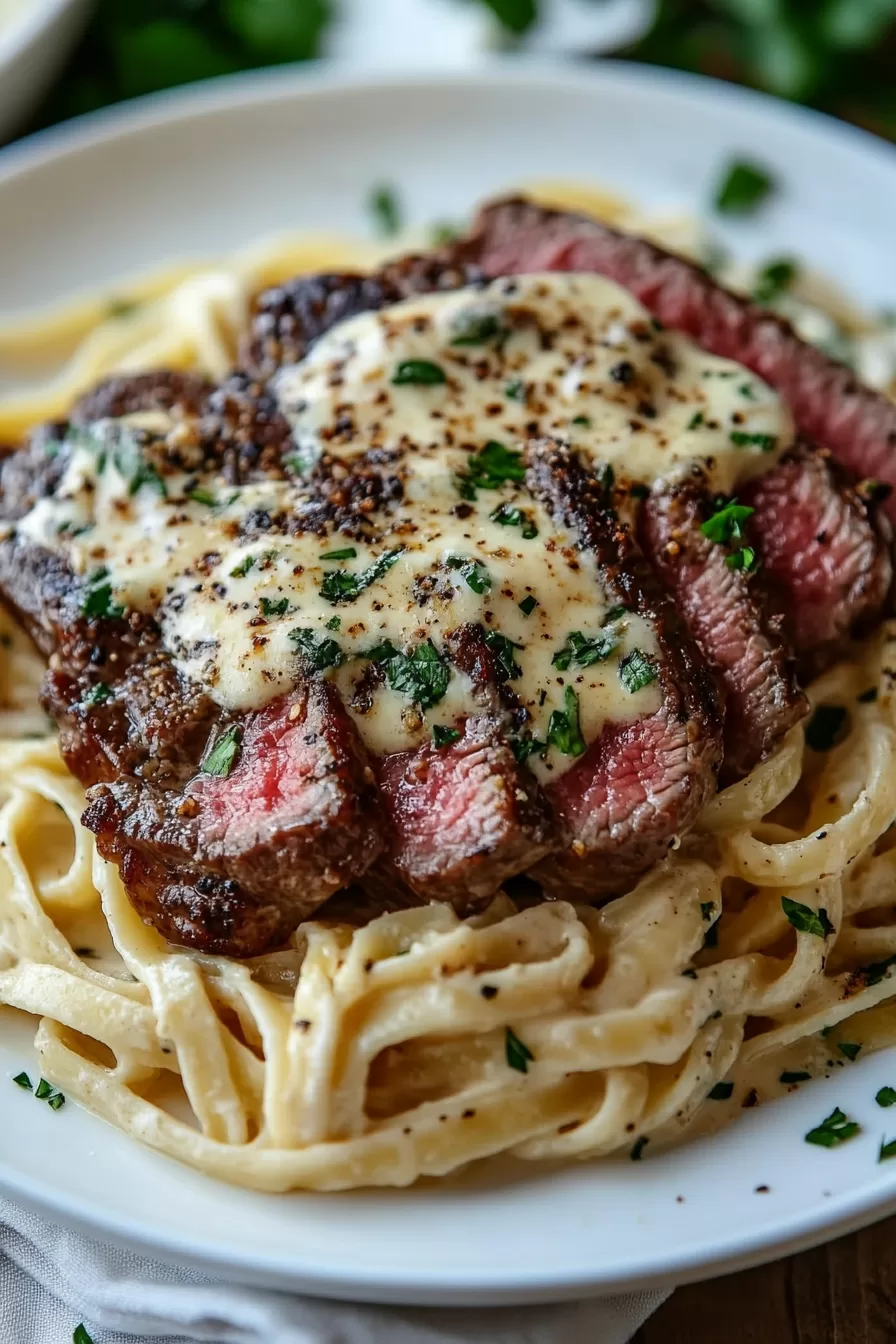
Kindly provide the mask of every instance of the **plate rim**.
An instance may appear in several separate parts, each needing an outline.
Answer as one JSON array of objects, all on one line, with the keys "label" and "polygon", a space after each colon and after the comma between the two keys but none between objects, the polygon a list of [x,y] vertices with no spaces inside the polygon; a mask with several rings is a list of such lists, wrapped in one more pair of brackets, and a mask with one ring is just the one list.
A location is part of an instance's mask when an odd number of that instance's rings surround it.
[{"label": "plate rim", "polygon": [[[64,1193],[35,1178],[19,1174],[0,1157],[0,1190],[16,1202],[90,1236],[98,1236],[170,1263],[187,1264],[215,1274],[295,1289],[310,1295],[360,1301],[428,1305],[444,1303],[448,1294],[457,1306],[554,1301],[674,1285],[713,1277],[814,1246],[896,1212],[896,1171],[832,1197],[829,1202],[745,1233],[734,1232],[712,1249],[702,1245],[652,1255],[641,1267],[601,1264],[565,1273],[554,1269],[541,1278],[530,1269],[466,1272],[397,1269],[387,1278],[380,1267],[369,1273],[361,1263],[346,1269],[327,1264],[298,1266],[284,1253],[243,1251],[238,1255],[228,1249],[158,1231],[82,1197]],[[98,148],[121,137],[242,107],[273,104],[285,98],[311,99],[389,89],[428,91],[435,85],[457,88],[500,84],[550,90],[649,87],[701,103],[721,99],[752,114],[811,128],[896,176],[896,149],[872,134],[816,111],[714,79],[627,61],[599,60],[587,64],[518,57],[496,60],[465,72],[447,71],[425,75],[389,72],[364,74],[338,70],[327,63],[239,73],[132,100],[35,133],[0,150],[0,188],[61,158]]]}]

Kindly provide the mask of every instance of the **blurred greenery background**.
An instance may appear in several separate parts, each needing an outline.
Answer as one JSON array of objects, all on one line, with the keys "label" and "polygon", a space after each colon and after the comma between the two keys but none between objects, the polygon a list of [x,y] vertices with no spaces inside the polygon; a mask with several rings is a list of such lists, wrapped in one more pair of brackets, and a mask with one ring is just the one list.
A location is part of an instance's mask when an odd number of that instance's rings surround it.
[{"label": "blurred greenery background", "polygon": [[[655,19],[646,36],[618,55],[730,79],[821,108],[896,139],[896,0],[657,0]],[[39,125],[56,121],[112,102],[218,74],[311,58],[317,54],[338,0],[100,0],[84,40],[41,111]],[[509,46],[537,22],[540,0],[465,0],[486,6],[495,14]]]}]

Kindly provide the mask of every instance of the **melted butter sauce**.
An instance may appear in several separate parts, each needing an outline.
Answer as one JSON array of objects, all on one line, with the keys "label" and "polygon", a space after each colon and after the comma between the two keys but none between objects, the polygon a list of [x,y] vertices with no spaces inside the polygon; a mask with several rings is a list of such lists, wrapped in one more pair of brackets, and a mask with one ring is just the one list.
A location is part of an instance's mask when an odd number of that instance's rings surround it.
[{"label": "melted butter sauce", "polygon": [[[413,300],[344,322],[319,341],[305,361],[278,374],[274,390],[293,430],[300,465],[327,453],[346,460],[380,448],[401,487],[396,502],[374,509],[359,540],[336,533],[254,531],[241,527],[254,513],[300,518],[309,495],[300,475],[232,488],[219,476],[186,471],[134,472],[153,440],[189,444],[190,426],[157,414],[103,421],[77,434],[63,480],[17,526],[20,536],[66,554],[76,571],[87,576],[103,566],[121,606],[156,611],[166,647],[183,673],[203,683],[222,706],[237,711],[254,710],[293,685],[303,666],[298,630],[315,645],[329,639],[339,656],[323,673],[335,680],[365,742],[377,754],[413,747],[484,708],[483,695],[447,657],[446,636],[468,622],[502,636],[512,663],[513,731],[547,742],[552,714],[569,708],[568,688],[576,694],[582,738],[592,742],[606,720],[623,721],[654,712],[661,700],[655,680],[632,690],[621,670],[629,654],[659,657],[651,627],[636,614],[613,612],[594,565],[517,479],[469,487],[470,459],[491,440],[519,452],[529,437],[550,432],[615,470],[617,483],[650,482],[701,462],[716,489],[730,493],[742,479],[771,466],[793,436],[786,413],[771,390],[739,366],[708,356],[684,339],[656,329],[635,299],[599,277],[550,274]],[[400,654],[411,654],[429,639],[450,671],[436,704],[425,704],[372,665],[368,653],[388,640]],[[611,652],[588,666],[553,663],[571,633],[598,640],[613,635]],[[575,759],[555,745],[528,761],[542,778],[563,772]],[[430,382],[395,383],[397,370],[408,361],[426,361]],[[346,597],[337,588],[355,577],[360,590]]]}]

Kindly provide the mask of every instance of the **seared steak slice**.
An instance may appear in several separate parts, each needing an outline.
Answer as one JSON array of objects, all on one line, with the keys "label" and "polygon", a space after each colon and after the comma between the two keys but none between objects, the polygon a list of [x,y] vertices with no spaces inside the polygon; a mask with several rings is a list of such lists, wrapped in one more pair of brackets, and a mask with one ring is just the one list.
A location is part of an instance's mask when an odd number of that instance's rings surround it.
[{"label": "seared steak slice", "polygon": [[570,890],[588,895],[618,890],[668,852],[676,837],[689,828],[714,789],[721,756],[722,716],[718,688],[671,601],[663,592],[637,545],[607,503],[605,490],[572,453],[547,440],[529,446],[528,484],[557,520],[577,537],[581,549],[592,552],[609,598],[650,621],[662,656],[655,669],[661,692],[661,705],[654,714],[630,722],[610,722],[581,758],[546,790],[568,840],[568,848],[543,863],[535,872],[547,889],[559,895]]},{"label": "seared steak slice", "polygon": [[[641,238],[618,232],[594,220],[544,208],[516,197],[485,206],[469,239],[451,248],[451,261],[480,266],[488,276],[557,270],[598,272],[630,290],[663,324],[692,336],[706,351],[741,362],[779,391],[794,416],[798,429],[809,439],[830,450],[859,479],[875,479],[896,488],[896,405],[886,396],[859,383],[850,369],[799,339],[787,321],[718,285],[705,271]],[[891,519],[896,519],[896,497],[894,493],[884,506]]]},{"label": "seared steak slice", "polygon": [[420,898],[447,900],[467,909],[492,896],[505,879],[527,868],[549,851],[549,824],[535,779],[517,765],[500,721],[486,715],[466,719],[460,740],[444,748],[429,745],[416,752],[395,753],[381,760],[378,767],[381,800],[389,825],[388,869]]},{"label": "seared steak slice", "polygon": [[121,864],[123,877],[137,909],[173,942],[244,957],[284,938],[330,894],[346,884],[374,859],[380,848],[374,781],[351,723],[329,685],[313,680],[243,721],[240,759],[229,775],[198,774],[182,792],[160,790],[129,778],[92,789],[83,822],[96,833],[100,853]]},{"label": "seared steak slice", "polygon": [[302,276],[263,291],[256,297],[249,336],[241,351],[242,365],[253,377],[268,379],[283,365],[299,362],[316,338],[338,323],[359,313],[381,309],[413,295],[458,288],[475,282],[482,277],[477,267],[452,263],[439,256],[418,256],[412,255],[388,264],[372,274],[329,274]]},{"label": "seared steak slice", "polygon": [[[702,527],[713,512],[702,471],[697,470],[686,480],[654,490],[640,514],[640,536],[649,560],[710,664],[717,670],[725,690],[725,777],[737,779],[774,750],[786,732],[807,713],[808,704],[797,683],[794,663],[781,643],[779,622],[769,618],[755,575],[728,566],[729,551],[703,534]],[[756,529],[764,540],[765,530]]]},{"label": "seared steak slice", "polygon": [[747,523],[748,536],[754,537],[761,556],[760,582],[782,611],[790,644],[798,653],[802,674],[810,678],[838,657],[850,635],[868,630],[880,615],[892,581],[889,523],[846,480],[826,456],[803,447],[787,457],[776,469],[761,476],[741,493],[743,502],[756,510]]}]

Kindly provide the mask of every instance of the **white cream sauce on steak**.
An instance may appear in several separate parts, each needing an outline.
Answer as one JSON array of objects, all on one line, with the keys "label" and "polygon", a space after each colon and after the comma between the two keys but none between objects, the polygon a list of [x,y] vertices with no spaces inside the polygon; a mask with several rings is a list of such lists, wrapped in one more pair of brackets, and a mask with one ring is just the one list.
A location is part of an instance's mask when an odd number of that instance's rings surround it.
[{"label": "white cream sauce on steak", "polygon": [[[69,466],[53,497],[40,500],[16,526],[20,535],[67,555],[75,571],[108,585],[120,607],[156,610],[166,646],[180,668],[229,710],[254,710],[294,684],[300,654],[336,681],[366,743],[377,754],[414,747],[478,709],[470,680],[442,657],[447,633],[468,622],[482,624],[519,700],[529,712],[530,735],[548,748],[529,763],[543,777],[560,774],[606,722],[636,719],[659,708],[654,632],[642,617],[611,606],[594,565],[525,489],[521,451],[529,437],[549,434],[569,443],[633,491],[701,464],[713,489],[726,494],[775,464],[794,436],[789,415],[772,389],[741,366],[705,353],[684,337],[662,330],[626,291],[599,276],[561,273],[498,280],[486,286],[418,297],[346,320],[321,338],[301,363],[281,370],[272,386],[295,439],[294,477],[232,488],[222,478],[146,470],[140,442],[159,435],[189,440],[190,426],[155,413],[102,421],[77,434]],[[305,533],[239,539],[239,522],[253,511],[302,511],[302,475],[323,452],[350,460],[375,447],[393,453],[404,497],[372,515],[375,541]],[[374,653],[387,674],[369,696],[355,694]],[[568,728],[581,734],[575,751],[563,741],[563,714]]]}]

